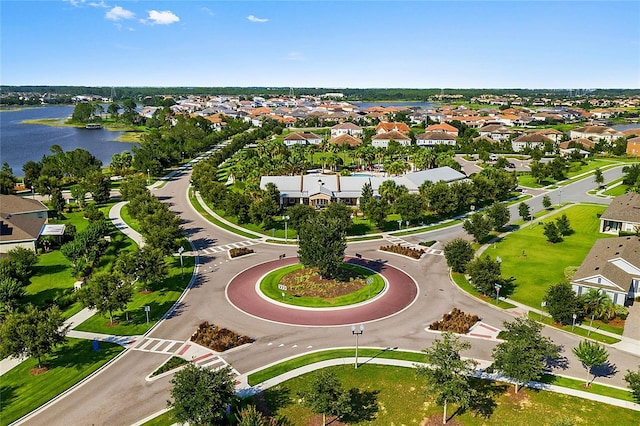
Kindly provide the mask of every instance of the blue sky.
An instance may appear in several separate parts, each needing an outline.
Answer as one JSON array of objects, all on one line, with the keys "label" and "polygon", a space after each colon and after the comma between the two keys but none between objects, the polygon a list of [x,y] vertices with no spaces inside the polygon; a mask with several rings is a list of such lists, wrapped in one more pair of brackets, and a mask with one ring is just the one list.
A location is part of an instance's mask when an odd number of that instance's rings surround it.
[{"label": "blue sky", "polygon": [[344,87],[481,88],[640,88],[640,1],[555,1],[447,1],[172,1],[52,0],[46,1],[0,0],[1,48],[0,83],[9,85],[198,86]]}]

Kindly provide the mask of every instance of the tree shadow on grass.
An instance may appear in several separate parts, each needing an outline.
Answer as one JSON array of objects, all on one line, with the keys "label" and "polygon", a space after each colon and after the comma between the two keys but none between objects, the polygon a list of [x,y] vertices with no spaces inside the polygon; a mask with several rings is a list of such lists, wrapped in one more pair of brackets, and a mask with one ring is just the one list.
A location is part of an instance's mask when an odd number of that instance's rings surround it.
[{"label": "tree shadow on grass", "polygon": [[287,387],[282,385],[278,385],[261,392],[260,394],[267,408],[271,412],[268,414],[276,414],[281,409],[291,405],[292,401],[291,394],[291,390]]},{"label": "tree shadow on grass", "polygon": [[488,419],[493,413],[497,405],[494,398],[496,398],[507,390],[508,385],[481,379],[472,378],[471,383],[475,392],[468,410],[472,412],[476,416]]},{"label": "tree shadow on grass", "polygon": [[347,415],[343,416],[340,420],[347,423],[357,423],[365,421],[370,421],[374,420],[378,411],[378,394],[381,392],[377,390],[373,391],[362,391],[356,388],[353,388],[348,391],[351,404],[351,412]]},{"label": "tree shadow on grass", "polygon": [[0,401],[2,401],[2,407],[6,407],[10,406],[13,401],[17,398],[16,391],[18,388],[18,386],[4,384],[0,386]]},{"label": "tree shadow on grass", "polygon": [[64,265],[58,264],[53,265],[35,265],[33,269],[34,271],[34,276],[42,276],[56,274],[61,272],[65,270],[70,267]]}]

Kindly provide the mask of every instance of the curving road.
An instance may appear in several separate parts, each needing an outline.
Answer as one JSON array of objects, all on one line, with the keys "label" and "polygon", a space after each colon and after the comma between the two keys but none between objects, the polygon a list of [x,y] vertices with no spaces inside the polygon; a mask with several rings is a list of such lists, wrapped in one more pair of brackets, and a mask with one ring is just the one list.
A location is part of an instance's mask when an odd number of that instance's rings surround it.
[{"label": "curving road", "polygon": [[[192,209],[187,199],[190,171],[183,171],[174,176],[168,184],[153,192],[183,218],[185,227],[199,256],[196,281],[171,316],[157,325],[147,336],[160,339],[187,340],[201,321],[208,321],[255,338],[254,344],[222,355],[241,375],[281,359],[324,348],[353,347],[354,340],[349,326],[319,327],[302,327],[262,320],[239,310],[228,302],[225,294],[227,285],[233,278],[251,266],[275,260],[284,252],[289,259],[296,256],[296,247],[261,243],[251,246],[257,253],[251,256],[229,260],[224,251],[216,252],[212,249],[246,239],[211,225]],[[356,251],[365,258],[379,260],[412,277],[418,286],[416,299],[400,313],[369,324],[358,342],[364,347],[395,347],[408,350],[421,350],[429,346],[437,335],[425,331],[426,327],[454,307],[479,315],[485,323],[499,328],[503,321],[511,321],[518,312],[505,312],[468,296],[451,283],[444,256],[428,255],[418,262],[378,250],[381,240],[349,244],[346,255],[355,256]],[[98,375],[23,421],[27,425],[80,425],[89,424],[122,425],[131,424],[164,408],[169,397],[170,377],[147,383],[143,378],[169,357],[165,355],[127,349],[125,354]],[[584,378],[584,370],[569,350],[578,344],[580,338],[546,327],[543,333],[564,347],[568,363],[562,374]],[[625,387],[622,377],[626,368],[635,368],[640,362],[640,356],[610,348],[610,361],[621,371],[611,377],[598,379],[598,381]],[[431,239],[446,241],[462,232],[459,225],[417,236],[402,237],[409,242]],[[489,360],[495,341],[480,339],[469,339],[473,347],[463,355]],[[586,190],[594,188],[592,183],[577,182],[563,187],[562,202],[582,198]],[[543,207],[539,197],[527,201],[535,212]],[[608,181],[621,174],[620,168],[604,172]],[[361,319],[355,317],[342,319],[341,323],[356,323]]]}]

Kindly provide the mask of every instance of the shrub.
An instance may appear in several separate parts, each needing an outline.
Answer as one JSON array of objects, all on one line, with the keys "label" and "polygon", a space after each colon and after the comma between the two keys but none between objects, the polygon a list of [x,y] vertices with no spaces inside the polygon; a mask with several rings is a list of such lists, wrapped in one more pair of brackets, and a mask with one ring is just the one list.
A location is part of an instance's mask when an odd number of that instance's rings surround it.
[{"label": "shrub", "polygon": [[229,254],[231,258],[233,258],[249,254],[254,253],[254,250],[246,247],[243,247],[239,248],[233,248],[229,250]]},{"label": "shrub", "polygon": [[253,342],[253,339],[247,336],[240,335],[232,331],[225,328],[221,328],[214,324],[210,324],[205,321],[198,328],[191,338],[191,341],[211,349],[217,352],[222,352],[244,344]]},{"label": "shrub", "polygon": [[394,253],[410,257],[416,259],[420,259],[424,252],[424,250],[420,249],[416,249],[399,245],[380,246],[380,250]]},{"label": "shrub", "polygon": [[432,323],[429,328],[430,330],[441,331],[445,332],[446,331],[462,334],[466,334],[472,326],[480,320],[477,315],[466,314],[458,308],[454,308],[451,312],[444,314],[441,320]]}]

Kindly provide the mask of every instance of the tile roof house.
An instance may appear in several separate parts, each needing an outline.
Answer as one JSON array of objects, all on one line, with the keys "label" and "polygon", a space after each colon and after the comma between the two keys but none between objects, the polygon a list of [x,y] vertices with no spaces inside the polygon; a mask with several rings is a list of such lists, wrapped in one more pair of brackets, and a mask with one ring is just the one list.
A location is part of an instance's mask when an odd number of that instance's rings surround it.
[{"label": "tile roof house", "polygon": [[307,145],[309,144],[318,145],[322,142],[322,137],[314,133],[310,132],[294,132],[287,135],[283,138],[284,144],[288,147],[295,145]]},{"label": "tile roof house", "polygon": [[336,144],[340,146],[348,145],[352,147],[358,146],[362,144],[362,140],[349,134],[342,134],[342,135],[329,139],[329,144]]},{"label": "tile roof house", "polygon": [[478,129],[479,135],[488,137],[495,141],[504,141],[509,139],[514,132],[502,124],[487,124]]},{"label": "tile roof house", "polygon": [[585,127],[577,128],[570,131],[570,139],[583,138],[592,138],[596,140],[604,139],[606,141],[611,142],[614,140],[624,136],[623,133],[614,129],[603,126],[587,126]]},{"label": "tile roof house", "polygon": [[36,251],[36,241],[41,234],[44,228],[48,218],[48,209],[45,205],[38,201],[13,195],[0,195],[0,253],[5,253],[10,250],[19,246]]},{"label": "tile roof house", "polygon": [[363,133],[363,129],[359,126],[353,123],[349,122],[344,122],[331,127],[331,137],[334,138],[345,134],[350,135],[356,137],[361,137]]},{"label": "tile roof house", "polygon": [[640,157],[640,137],[637,137],[629,139],[628,138],[627,143],[626,154]]},{"label": "tile roof house", "polygon": [[628,299],[632,299],[640,295],[640,237],[634,236],[608,238],[597,240],[577,271],[571,281],[573,290],[579,295],[583,294],[593,288],[600,289],[612,299],[613,303],[623,305]]},{"label": "tile roof house", "polygon": [[400,132],[395,130],[390,131],[386,132],[375,135],[372,138],[372,146],[375,147],[388,148],[390,140],[394,140],[404,146],[408,146],[411,145],[411,138]]},{"label": "tile roof house", "polygon": [[560,143],[559,146],[560,149],[565,149],[570,148],[571,145],[576,146],[580,145],[584,148],[586,149],[590,149],[594,148],[596,143],[592,140],[584,138],[577,138],[579,139],[574,139],[569,141],[565,141]]},{"label": "tile roof house", "polygon": [[267,183],[274,183],[280,192],[280,202],[282,206],[289,206],[297,204],[307,204],[319,208],[323,207],[330,203],[339,201],[352,206],[359,206],[362,189],[365,183],[370,183],[374,192],[374,196],[379,196],[378,188],[385,180],[393,180],[398,185],[404,185],[412,193],[418,193],[420,185],[426,181],[436,182],[443,181],[448,183],[466,178],[465,175],[449,167],[442,167],[416,172],[408,173],[402,176],[387,177],[367,176],[348,176],[317,174],[310,174],[298,176],[262,176],[260,183],[262,190],[266,188]]},{"label": "tile roof house", "polygon": [[441,123],[437,124],[431,125],[425,129],[425,133],[434,132],[444,132],[454,136],[454,138],[458,136],[459,130],[455,127],[447,123]]},{"label": "tile roof house", "polygon": [[637,232],[640,228],[640,193],[630,192],[615,198],[600,217],[600,232],[604,233],[617,234],[621,231],[626,232]]},{"label": "tile roof house", "polygon": [[410,129],[408,125],[402,122],[381,122],[375,127],[375,132],[378,134],[395,131],[406,134],[410,133]]}]

